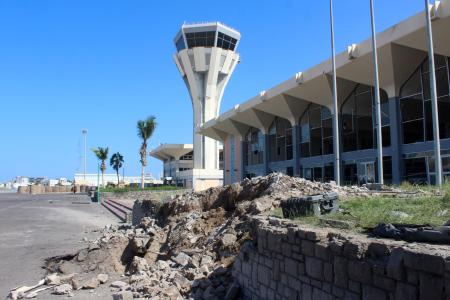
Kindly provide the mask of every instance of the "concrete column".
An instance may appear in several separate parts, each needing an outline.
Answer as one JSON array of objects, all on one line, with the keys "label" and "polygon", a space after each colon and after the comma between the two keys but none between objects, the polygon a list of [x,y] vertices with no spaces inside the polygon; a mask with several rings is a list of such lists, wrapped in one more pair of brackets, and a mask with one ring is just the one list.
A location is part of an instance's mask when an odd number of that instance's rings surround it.
[{"label": "concrete column", "polygon": [[240,156],[240,166],[241,170],[240,175],[241,173],[241,182],[245,177],[246,172],[245,169],[245,163],[246,147],[246,143],[241,137],[240,142],[240,146],[241,144],[240,151],[241,155]]},{"label": "concrete column", "polygon": [[392,155],[392,178],[393,184],[401,184],[402,169],[401,171],[402,163],[401,165],[402,157],[401,149],[400,145],[404,142],[401,133],[401,123],[400,112],[398,102],[398,98],[394,97],[390,97],[388,101],[389,105],[390,125],[390,132]]},{"label": "concrete column", "polygon": [[299,159],[300,150],[299,147],[299,135],[300,137],[299,130],[300,130],[298,125],[294,125],[292,129],[293,150],[294,172],[294,176],[300,175],[299,172],[300,172]]},{"label": "concrete column", "polygon": [[270,149],[269,136],[268,134],[264,134],[264,163],[264,170],[265,174],[268,174],[269,170],[269,160],[270,156],[269,149]]}]

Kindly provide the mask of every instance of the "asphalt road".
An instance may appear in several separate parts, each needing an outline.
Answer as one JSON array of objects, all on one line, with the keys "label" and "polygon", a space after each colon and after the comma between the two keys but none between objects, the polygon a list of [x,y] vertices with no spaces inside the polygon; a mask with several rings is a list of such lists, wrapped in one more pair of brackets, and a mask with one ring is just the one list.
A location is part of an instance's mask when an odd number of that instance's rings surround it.
[{"label": "asphalt road", "polygon": [[[0,299],[4,299],[12,288],[23,285],[34,285],[45,275],[45,271],[42,267],[44,263],[44,258],[70,253],[87,245],[82,238],[93,239],[99,234],[95,230],[109,224],[114,224],[119,221],[110,213],[98,204],[90,202],[90,198],[84,195],[59,194],[39,195],[21,195],[13,193],[0,193]],[[94,291],[96,299],[111,299],[110,293],[100,291]],[[54,296],[47,293],[39,295],[37,299],[60,299],[68,297]],[[93,294],[77,294],[71,299],[87,299],[92,298]]]}]

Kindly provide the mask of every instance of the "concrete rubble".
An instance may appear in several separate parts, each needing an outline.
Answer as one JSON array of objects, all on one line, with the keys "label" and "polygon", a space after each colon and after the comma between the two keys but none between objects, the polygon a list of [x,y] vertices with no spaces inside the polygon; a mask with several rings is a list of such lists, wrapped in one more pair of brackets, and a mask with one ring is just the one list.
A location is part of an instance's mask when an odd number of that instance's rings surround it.
[{"label": "concrete rubble", "polygon": [[[267,176],[244,180],[243,183],[209,189],[198,193],[191,192],[176,196],[162,204],[152,216],[142,218],[138,224],[134,225],[109,226],[104,229],[100,238],[89,243],[88,247],[74,254],[48,259],[47,268],[52,273],[37,288],[45,285],[53,287],[54,294],[71,294],[80,289],[95,289],[101,284],[107,284],[113,293],[113,299],[147,298],[152,299],[239,299],[239,286],[232,276],[231,268],[242,244],[251,238],[251,215],[267,214],[274,208],[279,206],[281,200],[294,196],[319,194],[327,192],[335,192],[342,196],[354,195],[364,197],[372,192],[366,187],[339,187],[332,183],[319,183],[275,173]],[[26,289],[24,291],[11,290],[10,299],[23,299],[34,289]],[[112,275],[125,275],[120,281],[108,282]]]}]

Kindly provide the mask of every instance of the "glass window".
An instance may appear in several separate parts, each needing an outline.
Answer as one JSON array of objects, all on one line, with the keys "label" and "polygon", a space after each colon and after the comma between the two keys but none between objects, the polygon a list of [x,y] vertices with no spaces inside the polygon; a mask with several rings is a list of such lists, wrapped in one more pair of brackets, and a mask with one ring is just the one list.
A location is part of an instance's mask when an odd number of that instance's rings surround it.
[{"label": "glass window", "polygon": [[199,47],[212,47],[214,46],[215,36],[215,31],[209,31],[205,32],[201,32],[187,33],[185,34],[187,43],[188,44],[188,48]]},{"label": "glass window", "polygon": [[344,184],[347,185],[354,185],[358,183],[357,170],[357,165],[355,164],[345,164],[344,167]]},{"label": "glass window", "polygon": [[270,155],[270,161],[278,161],[289,160],[293,158],[292,130],[291,124],[287,120],[280,118],[276,118],[269,129]]},{"label": "glass window", "polygon": [[[376,146],[375,139],[376,135],[375,120],[374,94],[371,87],[359,84],[344,102],[341,108],[342,143],[344,152],[373,148]],[[386,92],[380,90],[380,104],[382,124],[382,132],[386,139],[383,143],[384,147],[390,145],[390,131],[389,106]]]},{"label": "glass window", "polygon": [[323,180],[326,182],[328,182],[334,180],[334,164],[332,164],[324,166],[324,176]]},{"label": "glass window", "polygon": [[[433,140],[432,109],[431,110],[429,75],[429,62],[426,58],[403,86],[400,92],[400,106],[402,121],[403,139],[405,143],[421,142],[427,140]],[[436,55],[435,59],[436,71],[436,86],[439,99],[443,99],[443,105],[439,100],[438,105],[439,116],[440,138],[450,138],[450,117],[447,116],[450,107],[445,103],[449,98],[449,71],[447,67],[448,58],[443,56]],[[408,123],[416,119],[417,122]]]},{"label": "glass window", "polygon": [[253,165],[262,164],[264,157],[263,158],[264,150],[264,137],[261,131],[255,128],[250,128],[246,136],[245,143],[246,150],[245,161],[246,165]]},{"label": "glass window", "polygon": [[426,158],[424,157],[420,158],[415,158],[405,159],[403,160],[404,164],[405,173],[404,179],[410,182],[419,184],[426,183],[427,183],[428,179],[427,180]]},{"label": "glass window", "polygon": [[223,32],[218,32],[217,47],[219,47],[228,50],[234,50],[237,43],[237,39],[235,39],[227,35],[222,33]]},{"label": "glass window", "polygon": [[315,104],[310,104],[306,111],[300,119],[300,156],[304,157],[324,155],[333,153],[333,138],[331,113],[329,109]]}]

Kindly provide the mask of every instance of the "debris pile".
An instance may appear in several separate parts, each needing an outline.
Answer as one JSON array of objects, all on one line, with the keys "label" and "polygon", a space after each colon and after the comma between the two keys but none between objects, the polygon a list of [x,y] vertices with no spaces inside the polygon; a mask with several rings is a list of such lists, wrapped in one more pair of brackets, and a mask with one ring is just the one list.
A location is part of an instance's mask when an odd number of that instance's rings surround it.
[{"label": "debris pile", "polygon": [[[240,288],[231,276],[231,267],[242,243],[251,238],[251,227],[249,215],[266,214],[275,207],[279,206],[281,200],[296,196],[321,194],[331,192],[344,196],[350,194],[364,196],[369,190],[365,187],[339,187],[332,183],[319,183],[275,173],[267,176],[244,180],[243,183],[209,189],[198,193],[187,193],[176,196],[161,205],[156,206],[160,209],[151,216],[142,218],[138,225],[109,226],[102,231],[102,236],[97,240],[90,242],[88,247],[74,254],[48,259],[47,266],[50,273],[56,272],[58,279],[47,285],[52,287],[55,294],[69,294],[79,289],[93,289],[108,281],[108,275],[126,275],[119,281],[115,281],[110,284],[114,299],[148,298],[153,299],[237,299]],[[25,297],[27,293],[16,293],[9,297],[16,299]]]}]

